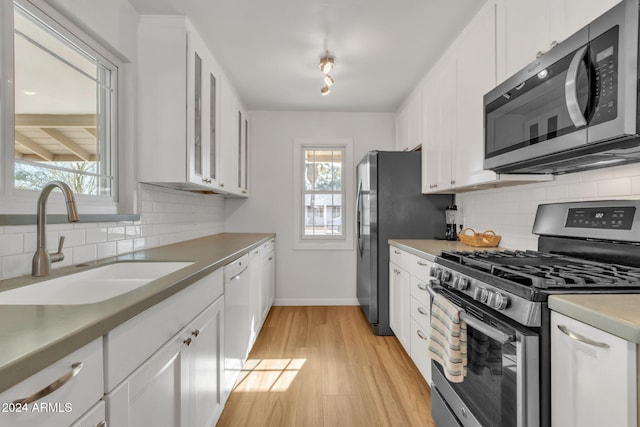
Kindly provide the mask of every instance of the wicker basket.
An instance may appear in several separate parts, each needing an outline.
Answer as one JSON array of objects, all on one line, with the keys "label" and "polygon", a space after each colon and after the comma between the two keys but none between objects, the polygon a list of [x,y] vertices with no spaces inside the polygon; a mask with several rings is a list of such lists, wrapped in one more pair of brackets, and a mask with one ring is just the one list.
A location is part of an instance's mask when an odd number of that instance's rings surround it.
[{"label": "wicker basket", "polygon": [[[477,247],[494,247],[498,246],[501,236],[497,235],[493,230],[488,230],[482,233],[477,233],[471,228],[466,228],[458,234],[458,237],[461,242],[467,245]],[[467,234],[467,231],[471,231],[472,235]]]}]

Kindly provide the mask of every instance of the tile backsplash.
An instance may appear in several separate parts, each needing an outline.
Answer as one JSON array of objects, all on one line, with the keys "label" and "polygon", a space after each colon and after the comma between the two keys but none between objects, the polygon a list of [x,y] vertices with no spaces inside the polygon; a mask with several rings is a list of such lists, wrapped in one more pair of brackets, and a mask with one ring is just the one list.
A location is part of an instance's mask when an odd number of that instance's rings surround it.
[{"label": "tile backsplash", "polygon": [[[138,250],[160,246],[223,232],[224,228],[224,196],[203,195],[142,184],[140,188],[140,221],[134,221],[64,224],[55,224],[47,225],[47,245],[51,251],[57,248],[59,236],[65,236],[64,253],[66,258],[61,262],[53,264],[53,268],[80,263],[127,253]],[[36,225],[0,227],[0,279],[31,274],[31,261],[36,248]]]},{"label": "tile backsplash", "polygon": [[456,200],[459,210],[459,222],[465,227],[470,227],[478,231],[493,230],[502,237],[500,246],[517,249],[537,249],[537,236],[531,233],[538,204],[588,200],[623,199],[640,199],[640,163],[622,166],[557,176],[553,181],[458,194]]}]

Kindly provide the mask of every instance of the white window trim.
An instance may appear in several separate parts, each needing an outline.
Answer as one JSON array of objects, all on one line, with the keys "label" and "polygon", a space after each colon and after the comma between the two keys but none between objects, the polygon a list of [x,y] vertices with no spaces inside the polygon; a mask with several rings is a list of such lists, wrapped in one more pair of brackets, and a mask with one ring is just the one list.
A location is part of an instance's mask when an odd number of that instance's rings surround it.
[{"label": "white window trim", "polygon": [[[135,185],[123,185],[123,173],[129,175],[133,160],[125,158],[122,153],[122,141],[129,123],[124,124],[123,119],[127,116],[123,100],[121,84],[125,67],[122,61],[112,52],[100,44],[100,40],[88,34],[52,7],[42,0],[18,0],[18,2],[29,10],[39,11],[55,20],[54,29],[57,25],[69,32],[69,38],[80,46],[87,46],[101,55],[118,69],[118,76],[114,86],[115,96],[114,103],[117,107],[117,115],[112,116],[112,134],[116,138],[112,147],[112,165],[114,179],[112,189],[113,196],[108,198],[83,195],[74,195],[81,214],[113,214],[134,213],[135,203],[130,202],[135,199]],[[2,53],[0,55],[0,135],[2,139],[0,148],[0,214],[34,214],[40,191],[14,189],[13,165],[14,151],[13,145],[14,135],[14,123],[13,48],[13,1],[3,1],[0,5],[0,29]],[[47,205],[47,213],[66,213],[64,198],[53,192]],[[90,45],[84,40],[91,40]]]},{"label": "white window trim", "polygon": [[[354,229],[353,223],[355,214],[353,210],[355,205],[354,196],[354,184],[355,166],[353,160],[353,138],[296,138],[293,143],[293,208],[294,212],[293,249],[298,250],[354,250]],[[339,147],[344,149],[343,171],[342,172],[345,195],[342,206],[342,220],[344,228],[344,238],[337,239],[332,237],[326,239],[318,238],[311,239],[304,238],[303,227],[304,229],[303,186],[304,171],[303,166],[303,155],[305,147],[319,148],[324,146],[331,148]]]}]

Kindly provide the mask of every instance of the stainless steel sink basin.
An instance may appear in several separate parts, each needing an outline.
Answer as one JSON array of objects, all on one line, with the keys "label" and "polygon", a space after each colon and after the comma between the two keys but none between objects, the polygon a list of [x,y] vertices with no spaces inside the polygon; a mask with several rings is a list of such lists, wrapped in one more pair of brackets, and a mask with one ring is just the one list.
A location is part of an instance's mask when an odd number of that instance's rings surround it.
[{"label": "stainless steel sink basin", "polygon": [[0,305],[73,305],[94,303],[110,299],[140,287],[156,279],[193,264],[192,262],[119,262],[68,275],[5,291],[0,293]]}]

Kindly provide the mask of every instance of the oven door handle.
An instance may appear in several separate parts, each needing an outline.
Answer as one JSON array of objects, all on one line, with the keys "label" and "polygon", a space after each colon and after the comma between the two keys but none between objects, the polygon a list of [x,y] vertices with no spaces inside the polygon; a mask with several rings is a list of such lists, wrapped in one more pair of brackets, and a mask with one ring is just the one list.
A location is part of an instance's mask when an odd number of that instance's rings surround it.
[{"label": "oven door handle", "polygon": [[[516,341],[516,337],[514,335],[508,334],[493,327],[485,323],[473,316],[468,314],[462,309],[460,309],[460,319],[466,323],[469,326],[503,345],[512,342]],[[432,283],[439,282],[435,279],[430,279],[427,286],[427,290],[433,299],[438,294],[437,290],[442,288],[438,286],[433,288]]]}]

